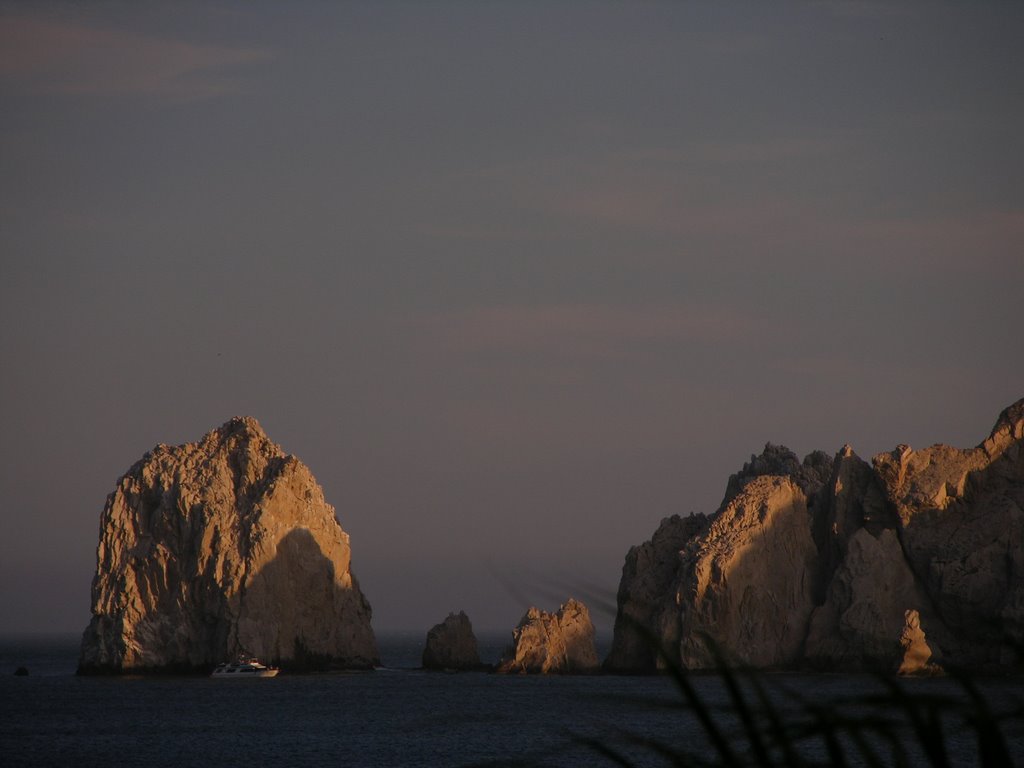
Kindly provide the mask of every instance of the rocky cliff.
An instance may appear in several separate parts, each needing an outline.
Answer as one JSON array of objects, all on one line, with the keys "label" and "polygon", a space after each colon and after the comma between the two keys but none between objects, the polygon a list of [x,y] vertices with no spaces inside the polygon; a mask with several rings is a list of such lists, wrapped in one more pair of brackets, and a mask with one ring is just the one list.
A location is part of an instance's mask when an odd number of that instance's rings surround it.
[{"label": "rocky cliff", "polygon": [[613,634],[614,642],[605,666],[612,671],[630,671],[636,669],[653,669],[657,664],[657,648],[661,641],[675,647],[679,640],[679,626],[674,587],[679,568],[679,556],[687,542],[705,531],[710,521],[704,514],[683,517],[675,515],[663,520],[650,541],[631,548],[627,555],[617,596],[618,608]]},{"label": "rocky cliff", "polygon": [[349,539],[308,468],[273,444],[253,418],[235,418],[196,442],[174,447],[159,445],[128,470],[108,497],[101,519],[96,572],[92,588],[92,620],[83,635],[79,667],[81,673],[202,670],[244,651],[288,667],[369,667],[378,661],[376,642],[370,624],[371,610],[351,571]]},{"label": "rocky cliff", "polygon": [[613,646],[605,666],[617,671],[645,671],[660,665],[651,648],[660,645],[667,659],[695,668],[714,665],[713,646],[732,661],[759,667],[810,667],[830,669],[885,668],[910,673],[932,673],[943,663],[977,667],[1014,663],[1024,636],[1024,406],[1024,399],[1002,412],[989,437],[976,448],[962,450],[940,445],[915,452],[905,445],[865,463],[847,445],[833,458],[817,451],[801,461],[785,447],[769,445],[729,479],[723,503],[714,515],[665,519],[650,541],[630,550],[623,568]]},{"label": "rocky cliff", "polygon": [[505,652],[497,667],[498,673],[555,674],[576,674],[595,672],[600,666],[594,642],[594,629],[586,605],[571,598],[554,614],[531,607],[514,630],[512,644]]},{"label": "rocky cliff", "polygon": [[432,627],[428,632],[422,657],[422,665],[425,669],[444,670],[465,670],[478,669],[482,667],[479,655],[477,641],[470,621],[466,613],[461,611],[457,614],[452,613],[441,623]]}]

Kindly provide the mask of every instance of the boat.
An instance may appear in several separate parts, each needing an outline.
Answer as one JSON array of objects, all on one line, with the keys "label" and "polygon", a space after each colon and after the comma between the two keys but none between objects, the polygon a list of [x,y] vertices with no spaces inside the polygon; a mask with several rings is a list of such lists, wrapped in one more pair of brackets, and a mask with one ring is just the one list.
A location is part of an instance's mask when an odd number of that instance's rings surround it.
[{"label": "boat", "polygon": [[259,662],[256,657],[243,653],[233,662],[225,662],[218,665],[212,673],[211,677],[222,678],[268,678],[277,676],[279,672],[278,667],[269,667]]}]

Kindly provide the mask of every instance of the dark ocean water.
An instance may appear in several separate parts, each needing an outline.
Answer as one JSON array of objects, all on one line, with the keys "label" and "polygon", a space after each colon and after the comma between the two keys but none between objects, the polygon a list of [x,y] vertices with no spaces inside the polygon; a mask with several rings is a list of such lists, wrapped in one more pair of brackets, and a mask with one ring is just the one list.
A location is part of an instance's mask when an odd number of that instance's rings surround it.
[{"label": "dark ocean water", "polygon": [[[265,680],[224,681],[201,677],[121,678],[76,678],[77,638],[29,638],[0,640],[0,766],[230,766],[234,765],[335,766],[454,766],[526,758],[539,765],[560,766],[614,765],[581,740],[592,739],[618,746],[634,765],[667,765],[646,743],[623,744],[618,738],[622,732],[679,747],[703,749],[703,731],[691,714],[679,709],[680,694],[671,680],[659,677],[533,677],[430,673],[416,670],[423,637],[399,634],[380,638],[383,668],[373,672],[291,676]],[[784,688],[822,704],[881,690],[874,678],[852,675],[778,675],[768,681],[772,690]],[[977,744],[972,732],[957,736],[951,723],[947,737],[952,765],[976,765]],[[724,710],[729,693],[716,675],[692,677],[703,700]],[[999,707],[1022,693],[1020,680],[986,682],[985,693]],[[949,680],[921,680],[908,683],[915,692],[931,695],[957,693]],[[1017,722],[1010,744],[1014,762],[1024,765],[1024,737]],[[505,638],[481,637],[481,656],[493,662]],[[806,755],[825,759],[824,746],[809,744],[803,749]],[[728,730],[736,726],[735,717],[719,713],[715,720]],[[12,675],[21,664],[30,669],[27,678]]]}]

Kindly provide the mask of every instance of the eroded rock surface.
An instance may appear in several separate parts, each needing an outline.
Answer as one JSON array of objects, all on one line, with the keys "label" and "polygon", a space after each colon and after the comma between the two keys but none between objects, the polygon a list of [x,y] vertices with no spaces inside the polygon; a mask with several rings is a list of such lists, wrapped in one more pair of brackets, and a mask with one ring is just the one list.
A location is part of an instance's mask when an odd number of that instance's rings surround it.
[{"label": "eroded rock surface", "polygon": [[887,666],[886,660],[900,657],[906,611],[925,610],[927,604],[905,559],[895,529],[885,529],[876,537],[862,527],[851,536],[844,552],[844,556],[827,589],[825,602],[814,610],[804,653],[811,666],[828,669],[860,669],[881,664]]},{"label": "eroded rock surface", "polygon": [[444,670],[468,670],[481,668],[477,642],[471,623],[464,611],[457,614],[452,613],[441,623],[432,627],[428,632],[422,658],[422,666],[427,669]]},{"label": "eroded rock surface", "polygon": [[739,663],[762,667],[789,665],[798,658],[813,604],[812,587],[816,550],[811,534],[807,496],[790,477],[756,476],[718,513],[706,534],[689,542],[681,558],[682,577],[677,586],[680,627],[680,659],[685,666],[695,668],[713,666],[715,662],[705,639],[709,637]]},{"label": "eroded rock surface", "polygon": [[600,667],[594,641],[594,628],[585,604],[570,598],[554,615],[531,606],[514,630],[512,645],[507,649],[498,665],[497,672],[505,674],[515,673],[538,674],[569,674],[592,673]]},{"label": "eroded rock surface", "polygon": [[789,477],[807,496],[814,496],[830,478],[833,468],[833,459],[823,451],[814,451],[800,461],[797,455],[784,446],[773,444],[768,442],[760,455],[752,455],[740,471],[730,476],[722,504],[723,507],[742,492],[750,480],[765,476]]},{"label": "eroded rock surface", "polygon": [[629,551],[619,590],[619,607],[609,669],[636,671],[654,666],[650,638],[661,641],[673,661],[697,668],[716,664],[714,649],[727,661],[763,667],[877,668],[932,671],[948,660],[971,667],[1017,661],[1012,647],[1024,640],[1024,405],[1023,399],[1004,411],[986,441],[966,451],[941,445],[915,452],[905,445],[866,463],[847,445],[832,458],[816,451],[802,461],[786,448],[770,444],[729,479],[723,503],[714,516],[664,520],[652,540]]},{"label": "eroded rock surface", "polygon": [[664,644],[671,650],[678,646],[678,610],[673,587],[678,575],[681,553],[687,542],[707,529],[710,521],[704,514],[681,517],[677,515],[663,519],[651,540],[631,548],[626,557],[618,592],[619,609],[616,617],[612,648],[604,666],[612,672],[649,672],[660,666],[659,645]]},{"label": "eroded rock surface", "polygon": [[235,418],[195,443],[173,447],[160,445],[144,456],[119,481],[102,512],[96,574],[92,588],[92,620],[83,635],[79,666],[80,672],[200,671],[243,651],[286,666],[367,667],[377,663],[378,653],[370,622],[371,610],[351,571],[349,539],[308,468],[269,440],[254,418]]},{"label": "eroded rock surface", "polygon": [[921,628],[919,613],[915,610],[906,610],[905,615],[905,625],[900,638],[900,645],[904,652],[896,673],[906,676],[931,676],[942,673],[941,667],[930,662],[932,651]]},{"label": "eroded rock surface", "polygon": [[[875,458],[874,467],[884,481],[888,499],[899,518],[901,540],[909,564],[950,636],[935,639],[939,656],[970,666],[1009,663],[1017,656],[1006,640],[1024,640],[1024,399],[1002,412],[988,438],[975,448],[963,450],[940,445],[916,451],[904,446]],[[922,612],[921,621],[931,639],[934,631]]]}]

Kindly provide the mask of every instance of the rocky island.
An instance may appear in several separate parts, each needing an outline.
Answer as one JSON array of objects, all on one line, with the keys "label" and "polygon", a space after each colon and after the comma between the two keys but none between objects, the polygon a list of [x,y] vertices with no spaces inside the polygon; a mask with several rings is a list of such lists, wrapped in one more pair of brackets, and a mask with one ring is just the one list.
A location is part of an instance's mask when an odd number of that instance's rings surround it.
[{"label": "rocky island", "polygon": [[160,444],[129,469],[109,496],[101,517],[96,573],[92,587],[92,618],[82,637],[79,673],[126,673],[205,670],[244,651],[287,668],[367,668],[379,662],[376,641],[370,624],[371,609],[350,569],[350,541],[307,466],[272,443],[254,418],[234,418],[196,442],[173,447]]},{"label": "rocky island", "polygon": [[504,674],[585,674],[597,671],[600,666],[594,642],[594,628],[585,604],[570,598],[556,613],[548,613],[531,606],[513,632],[513,642],[500,659],[496,672]]},{"label": "rocky island", "polygon": [[630,549],[623,567],[612,648],[605,667],[620,672],[651,671],[668,660],[692,668],[714,667],[716,651],[732,662],[763,668],[884,669],[909,674],[933,674],[944,664],[979,668],[1021,663],[1017,651],[1024,643],[1024,398],[1002,412],[987,439],[973,449],[959,449],[941,445],[917,451],[903,445],[866,463],[847,445],[833,457],[818,451],[800,461],[789,449],[769,444],[729,480],[723,501],[715,514],[665,518],[650,541]]},{"label": "rocky island", "polygon": [[471,670],[484,668],[479,657],[477,641],[469,617],[461,610],[458,614],[450,613],[443,622],[434,626],[428,631],[422,658],[422,668],[436,670]]}]

